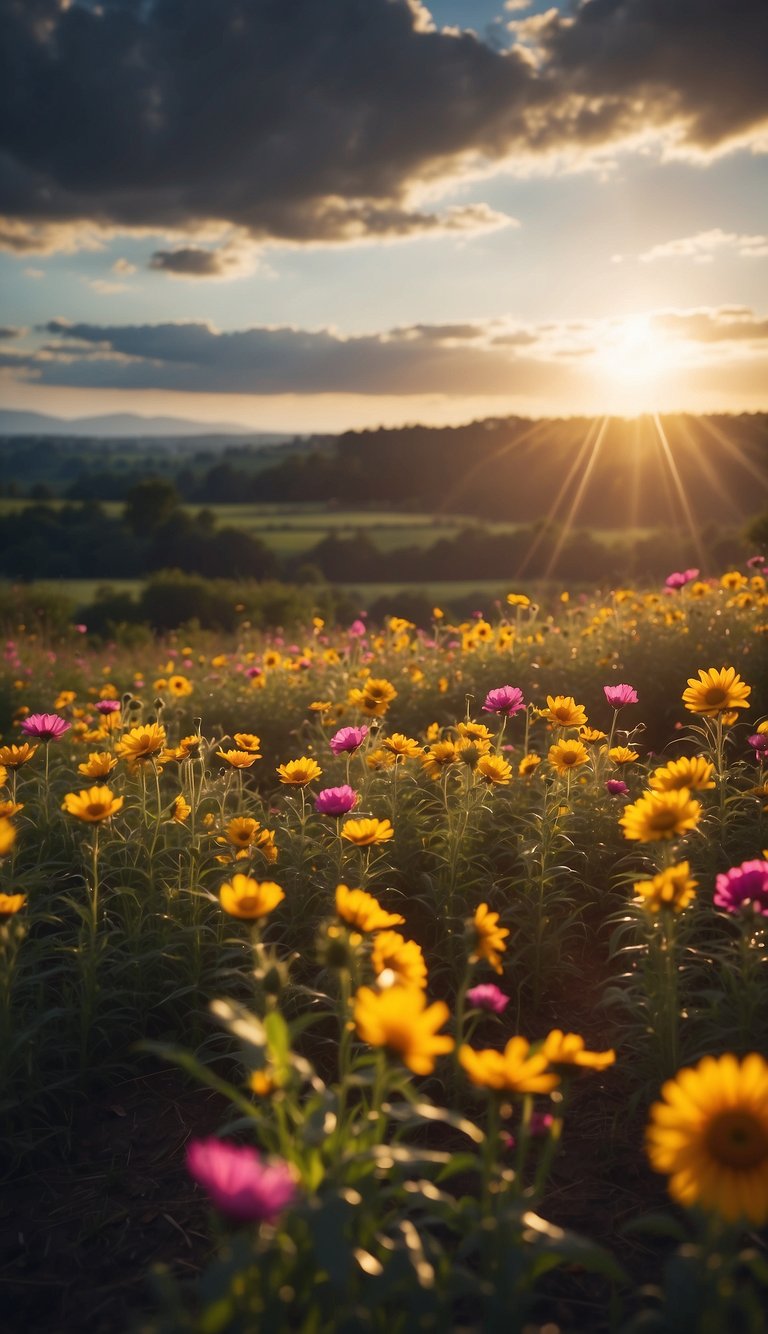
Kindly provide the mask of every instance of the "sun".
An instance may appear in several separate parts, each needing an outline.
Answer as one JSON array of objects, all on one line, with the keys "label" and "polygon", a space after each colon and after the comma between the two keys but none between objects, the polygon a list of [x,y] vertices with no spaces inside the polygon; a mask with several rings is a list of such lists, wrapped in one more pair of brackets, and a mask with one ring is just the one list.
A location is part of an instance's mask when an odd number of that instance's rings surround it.
[{"label": "sun", "polygon": [[651,316],[639,314],[606,323],[601,339],[592,359],[595,370],[601,380],[601,389],[607,410],[629,414],[655,411],[662,407],[662,400],[671,383],[672,377],[680,362],[674,345],[655,327]]}]

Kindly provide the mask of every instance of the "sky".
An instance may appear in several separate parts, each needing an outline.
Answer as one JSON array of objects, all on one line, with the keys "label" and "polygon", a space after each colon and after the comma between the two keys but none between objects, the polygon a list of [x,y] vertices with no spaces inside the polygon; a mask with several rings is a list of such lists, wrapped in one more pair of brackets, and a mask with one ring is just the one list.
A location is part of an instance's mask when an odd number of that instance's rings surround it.
[{"label": "sky", "polygon": [[768,410],[768,7],[763,0],[595,0],[554,5],[535,0],[47,0],[0,0],[0,405],[73,417],[119,410],[239,423],[254,430],[312,432],[416,422],[457,423],[485,416]]}]

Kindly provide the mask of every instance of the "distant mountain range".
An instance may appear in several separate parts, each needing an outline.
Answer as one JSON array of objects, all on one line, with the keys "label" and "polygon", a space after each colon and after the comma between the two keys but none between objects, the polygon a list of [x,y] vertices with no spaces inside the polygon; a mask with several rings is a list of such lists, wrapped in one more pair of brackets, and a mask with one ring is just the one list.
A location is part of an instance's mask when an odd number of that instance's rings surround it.
[{"label": "distant mountain range", "polygon": [[277,443],[294,438],[291,434],[272,432],[254,432],[243,426],[225,422],[202,422],[168,416],[149,417],[131,413],[120,413],[69,419],[35,412],[0,409],[0,435],[18,435],[70,437],[168,437],[230,435],[247,437],[251,442],[262,444]]}]

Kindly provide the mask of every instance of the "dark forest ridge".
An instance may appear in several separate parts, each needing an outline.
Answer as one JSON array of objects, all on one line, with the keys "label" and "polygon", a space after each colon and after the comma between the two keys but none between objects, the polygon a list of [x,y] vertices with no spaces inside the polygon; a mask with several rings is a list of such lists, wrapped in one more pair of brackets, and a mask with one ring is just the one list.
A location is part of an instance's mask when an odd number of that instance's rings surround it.
[{"label": "dark forest ridge", "polygon": [[292,437],[283,433],[254,432],[244,425],[217,421],[207,422],[161,415],[149,417],[132,413],[121,413],[73,418],[69,419],[42,413],[0,408],[0,435],[12,435],[98,437],[142,437],[204,435],[246,436],[256,441],[273,442]]}]

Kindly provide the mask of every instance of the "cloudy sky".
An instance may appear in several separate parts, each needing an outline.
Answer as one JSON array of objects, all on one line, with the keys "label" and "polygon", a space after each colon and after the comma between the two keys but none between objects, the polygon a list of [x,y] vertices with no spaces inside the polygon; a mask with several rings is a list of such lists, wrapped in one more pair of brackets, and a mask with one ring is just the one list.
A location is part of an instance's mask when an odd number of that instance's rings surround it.
[{"label": "cloudy sky", "polygon": [[768,6],[764,0],[591,0],[553,5],[541,0],[86,0],[0,0],[0,402],[70,416],[106,411],[164,412],[273,430],[324,430],[409,421],[457,422],[484,415],[768,409]]}]

